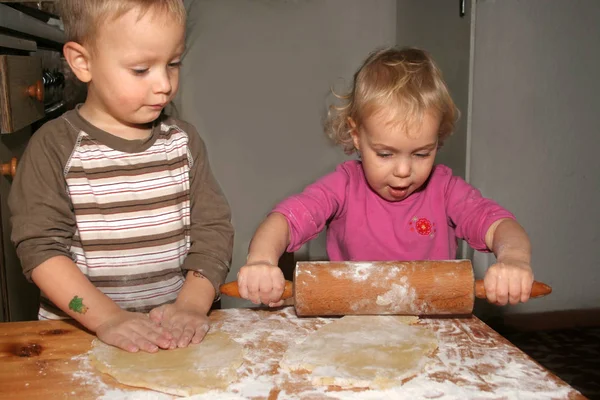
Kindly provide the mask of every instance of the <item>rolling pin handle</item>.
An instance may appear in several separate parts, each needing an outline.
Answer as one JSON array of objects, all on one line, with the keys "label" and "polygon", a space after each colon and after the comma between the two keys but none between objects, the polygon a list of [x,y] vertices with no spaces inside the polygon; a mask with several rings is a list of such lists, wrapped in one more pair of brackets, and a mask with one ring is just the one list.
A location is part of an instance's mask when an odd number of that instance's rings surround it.
[{"label": "rolling pin handle", "polygon": [[[231,282],[224,284],[220,286],[220,290],[222,294],[232,297],[241,298],[237,281],[231,281]],[[284,300],[293,297],[293,282],[285,280],[285,285],[284,292],[281,299]]]},{"label": "rolling pin handle", "polygon": [[[534,281],[532,287],[530,298],[542,297],[551,293],[552,292],[552,288],[544,283],[536,281]],[[487,298],[483,280],[475,280],[475,297],[483,299]]]}]

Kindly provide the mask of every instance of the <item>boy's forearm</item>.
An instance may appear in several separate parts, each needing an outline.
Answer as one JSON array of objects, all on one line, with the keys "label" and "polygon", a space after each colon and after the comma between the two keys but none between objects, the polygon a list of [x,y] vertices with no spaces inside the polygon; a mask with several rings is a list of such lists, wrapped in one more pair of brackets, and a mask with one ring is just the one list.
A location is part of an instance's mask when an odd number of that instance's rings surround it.
[{"label": "boy's forearm", "polygon": [[36,284],[55,305],[94,333],[99,326],[118,313],[122,311],[115,302],[95,287],[77,267],[72,260],[64,256],[56,256],[47,260],[34,269],[32,273],[32,279]]},{"label": "boy's forearm", "polygon": [[493,252],[498,260],[501,261],[506,259],[520,261],[529,265],[531,258],[531,244],[528,235],[518,222],[512,219],[501,219],[493,224],[486,235],[486,244]]},{"label": "boy's forearm", "polygon": [[290,238],[287,220],[281,213],[271,213],[261,224],[257,230],[250,244],[248,253],[247,264],[259,262],[267,262],[273,265],[277,265],[280,257],[285,251],[289,244]]},{"label": "boy's forearm", "polygon": [[187,274],[186,279],[180,292],[177,297],[176,304],[186,308],[189,308],[207,314],[212,306],[215,295],[215,290],[211,282],[197,271],[188,271]]}]

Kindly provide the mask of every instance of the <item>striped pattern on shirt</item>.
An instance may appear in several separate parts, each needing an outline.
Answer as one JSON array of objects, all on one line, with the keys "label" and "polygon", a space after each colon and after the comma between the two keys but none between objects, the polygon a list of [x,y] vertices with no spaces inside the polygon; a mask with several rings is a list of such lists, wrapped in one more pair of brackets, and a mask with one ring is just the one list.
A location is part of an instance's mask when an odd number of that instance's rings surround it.
[{"label": "striped pattern on shirt", "polygon": [[[147,312],[156,306],[174,301],[184,282],[184,273],[181,268],[190,246],[190,171],[194,161],[190,153],[188,134],[176,126],[170,126],[163,123],[155,142],[147,150],[136,153],[117,151],[101,143],[84,131],[79,132],[76,143],[65,168],[64,175],[74,212],[77,226],[70,251],[77,266],[95,286],[113,300],[122,308],[130,311]],[[39,314],[39,319],[54,319],[68,317],[42,295]]]}]

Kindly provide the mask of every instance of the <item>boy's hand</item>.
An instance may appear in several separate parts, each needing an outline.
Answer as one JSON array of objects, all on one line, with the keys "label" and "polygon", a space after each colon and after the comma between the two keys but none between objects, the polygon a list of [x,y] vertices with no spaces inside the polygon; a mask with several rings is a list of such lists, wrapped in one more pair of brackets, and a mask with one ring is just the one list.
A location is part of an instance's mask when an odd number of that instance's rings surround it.
[{"label": "boy's hand", "polygon": [[145,314],[120,310],[119,312],[96,328],[96,334],[99,339],[106,343],[130,352],[136,352],[140,350],[152,353],[158,351],[159,347],[164,349],[168,349],[173,336],[168,331],[149,318]]},{"label": "boy's hand", "polygon": [[262,303],[272,307],[277,307],[283,304],[282,296],[284,291],[285,281],[282,271],[278,266],[265,262],[260,261],[247,264],[241,268],[238,274],[238,286],[241,297],[249,300],[256,304]]},{"label": "boy's hand", "polygon": [[158,323],[164,328],[168,329],[172,336],[172,339],[169,347],[170,349],[187,347],[190,343],[197,344],[202,341],[209,329],[210,323],[207,315],[190,307],[185,307],[177,303],[166,304],[153,309],[150,313],[150,317],[154,322]]},{"label": "boy's hand", "polygon": [[520,302],[525,302],[529,299],[534,278],[531,267],[528,263],[522,261],[506,259],[500,259],[494,265],[490,266],[484,278],[484,285],[488,301],[497,305],[516,304]]}]

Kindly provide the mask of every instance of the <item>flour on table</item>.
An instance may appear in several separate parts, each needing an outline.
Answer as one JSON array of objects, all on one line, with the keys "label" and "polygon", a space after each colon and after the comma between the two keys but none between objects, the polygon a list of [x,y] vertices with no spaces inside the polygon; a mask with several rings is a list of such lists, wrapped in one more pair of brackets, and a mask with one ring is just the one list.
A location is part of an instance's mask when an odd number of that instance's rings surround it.
[{"label": "flour on table", "polygon": [[200,344],[172,350],[160,350],[156,353],[148,353],[144,352],[130,353],[105,344],[98,340],[94,341],[90,356],[92,364],[100,371],[110,375],[122,384],[156,390],[161,392],[183,396],[187,396],[208,391],[214,389],[226,389],[231,382],[237,378],[236,369],[242,364],[243,358],[242,346],[231,339],[229,335],[219,332],[208,334]]},{"label": "flour on table", "polygon": [[385,388],[400,385],[404,379],[414,376],[422,369],[438,345],[434,332],[422,327],[409,325],[419,319],[415,317],[381,316],[346,316],[321,328],[307,336],[306,340],[288,349],[280,364],[286,370],[295,371],[310,370],[313,384],[322,385],[337,385],[343,387],[354,387]]},{"label": "flour on table", "polygon": [[[313,385],[309,373],[291,371],[278,367],[285,351],[303,342],[312,331],[338,322],[338,318],[298,318],[291,306],[283,309],[268,311],[254,311],[246,309],[233,309],[221,310],[221,317],[211,325],[211,331],[227,334],[244,348],[243,362],[236,372],[238,377],[225,389],[216,389],[184,398],[191,400],[239,400],[243,399],[262,400],[272,399],[283,400],[381,400],[414,399],[457,400],[469,399],[488,400],[509,399],[532,400],[572,398],[577,392],[572,388],[553,379],[550,373],[534,362],[524,357],[522,352],[485,327],[481,322],[474,323],[461,318],[420,319],[416,325],[434,333],[438,347],[431,359],[415,376],[386,389],[347,388]],[[116,387],[108,377],[98,374],[90,364],[87,354],[74,357],[68,361],[77,364],[77,372],[72,374],[70,380],[85,391],[79,391],[63,398],[90,398],[90,392],[98,400],[166,400],[183,398],[137,388]]]}]

